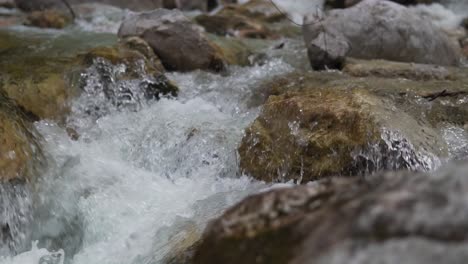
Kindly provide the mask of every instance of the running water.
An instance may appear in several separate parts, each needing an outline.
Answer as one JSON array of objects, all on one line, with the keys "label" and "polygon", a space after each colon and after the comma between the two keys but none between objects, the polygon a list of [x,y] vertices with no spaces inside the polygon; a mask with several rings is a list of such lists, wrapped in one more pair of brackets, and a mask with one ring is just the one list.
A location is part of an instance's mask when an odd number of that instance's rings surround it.
[{"label": "running water", "polygon": [[[138,107],[122,108],[112,108],[97,118],[82,114],[84,109],[89,108],[89,97],[86,93],[72,103],[72,111],[68,124],[74,126],[81,137],[76,141],[71,140],[66,131],[53,122],[41,121],[36,126],[44,138],[49,167],[38,186],[34,218],[33,243],[30,250],[14,257],[1,259],[0,264],[60,264],[64,263],[83,264],[134,264],[157,263],[198,239],[208,220],[218,215],[223,210],[246,196],[270,186],[260,182],[255,182],[239,172],[236,150],[245,129],[258,115],[259,108],[251,105],[250,101],[259,83],[300,67],[290,61],[304,61],[305,48],[291,40],[282,51],[267,49],[268,58],[264,64],[244,68],[231,67],[227,75],[217,75],[199,71],[168,74],[169,79],[177,83],[181,90],[177,99],[165,98],[158,101],[137,101],[133,103]],[[94,17],[78,22],[78,27],[88,31],[115,32],[123,13],[119,10],[111,10],[107,16]],[[288,12],[296,22],[302,23],[302,10],[314,9],[320,1],[294,1],[294,5],[282,0],[276,2]],[[87,81],[99,84],[99,80],[90,72]],[[98,96],[93,104],[102,105],[108,103]],[[448,129],[447,133],[452,136],[461,134]],[[289,54],[296,57],[287,57],[283,54]]]},{"label": "running water", "polygon": [[[117,108],[108,107],[105,114],[98,118],[83,113],[92,105],[104,108],[106,96],[91,95],[85,93],[71,104],[73,111],[69,118],[69,125],[76,127],[81,139],[72,141],[64,129],[54,123],[43,121],[36,124],[45,141],[45,149],[49,156],[49,169],[39,184],[34,223],[33,240],[39,241],[31,250],[16,257],[3,259],[0,263],[61,263],[65,254],[65,263],[158,263],[170,252],[174,251],[180,241],[198,238],[208,220],[216,216],[224,209],[247,195],[267,186],[241,175],[238,169],[236,150],[245,129],[257,116],[259,109],[249,105],[259,81],[292,71],[293,67],[281,58],[272,58],[264,64],[248,68],[232,67],[226,77],[200,71],[185,74],[177,73],[167,75],[181,89],[177,99],[166,98],[159,101],[134,101],[139,107]],[[88,83],[97,86],[101,85],[96,68],[91,67],[85,77]],[[118,71],[122,65],[118,65],[108,71]],[[138,86],[138,83],[124,83],[128,86]],[[279,51],[271,51],[272,57],[282,57],[274,55]],[[191,231],[181,235],[181,231],[186,229]]]}]

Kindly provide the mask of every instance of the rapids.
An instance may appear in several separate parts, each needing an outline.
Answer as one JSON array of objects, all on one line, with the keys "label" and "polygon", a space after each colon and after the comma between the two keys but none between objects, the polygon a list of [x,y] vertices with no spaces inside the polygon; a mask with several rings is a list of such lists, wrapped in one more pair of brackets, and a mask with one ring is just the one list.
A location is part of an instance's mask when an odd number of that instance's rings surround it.
[{"label": "rapids", "polygon": [[[181,91],[177,99],[166,98],[159,101],[146,102],[132,99],[132,107],[120,109],[108,107],[105,115],[92,119],[82,112],[89,107],[90,97],[97,106],[107,104],[97,93],[91,97],[86,93],[73,102],[71,114],[68,121],[81,136],[79,140],[72,141],[65,130],[53,122],[41,121],[35,124],[45,140],[48,168],[40,178],[34,197],[25,197],[20,206],[30,207],[32,199],[36,201],[34,219],[21,219],[33,223],[33,234],[23,234],[31,237],[34,242],[28,250],[14,257],[0,258],[0,264],[60,264],[64,263],[81,264],[134,264],[159,263],[174,249],[198,238],[209,219],[218,215],[226,208],[248,195],[272,187],[260,182],[256,182],[239,172],[236,150],[245,129],[257,116],[260,109],[250,102],[258,83],[307,64],[304,47],[293,41],[286,41],[285,49],[278,51],[270,48],[266,48],[267,62],[251,67],[230,67],[227,75],[217,75],[199,71],[188,73],[172,73],[167,76],[179,85]],[[111,10],[98,16],[79,21],[77,26],[65,32],[52,30],[46,33],[57,39],[71,34],[76,39],[89,36],[90,32],[116,32],[123,10]],[[311,1],[296,1],[291,5],[286,5],[291,1],[281,0],[278,5],[285,8],[296,22],[301,22],[301,14],[297,11],[311,9]],[[445,132],[457,155],[467,150],[466,136],[461,132],[448,128]],[[10,30],[43,35],[42,31],[19,27]],[[90,73],[87,80],[99,84],[99,80],[94,80]],[[73,38],[63,44],[72,45]]]}]

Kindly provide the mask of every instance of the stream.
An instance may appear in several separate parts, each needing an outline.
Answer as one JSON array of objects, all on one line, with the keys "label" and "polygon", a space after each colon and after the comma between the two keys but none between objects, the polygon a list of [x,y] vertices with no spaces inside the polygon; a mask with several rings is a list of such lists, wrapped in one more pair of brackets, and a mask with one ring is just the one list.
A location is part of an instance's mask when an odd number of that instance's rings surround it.
[{"label": "stream", "polygon": [[[308,66],[305,49],[301,40],[280,40],[264,50],[267,60],[252,67],[231,66],[226,74],[221,75],[198,71],[187,73],[167,73],[168,78],[180,87],[178,99],[164,98],[158,101],[136,100],[141,95],[135,94],[124,108],[111,107],[99,93],[87,91],[73,101],[67,124],[74,127],[81,138],[75,141],[71,139],[64,128],[53,122],[45,120],[34,123],[44,140],[47,167],[36,186],[33,197],[26,196],[15,206],[29,208],[35,200],[33,219],[20,219],[33,225],[32,233],[20,233],[19,239],[35,241],[17,256],[0,258],[0,264],[141,264],[160,263],[177,249],[198,239],[209,220],[221,214],[223,210],[249,195],[275,186],[253,180],[239,171],[237,149],[246,129],[259,114],[260,106],[250,102],[260,82]],[[64,45],[72,45],[78,39],[96,36],[93,45],[113,43],[116,38],[101,32],[115,32],[120,22],[117,16],[124,11],[116,10],[91,20],[78,22],[76,27],[64,30],[38,30],[21,26],[8,29],[19,34],[44,35],[54,40],[61,39]],[[453,146],[468,145],[464,136],[457,140],[461,132],[447,129],[447,139]],[[105,114],[97,118],[84,114],[91,104],[106,109]],[[89,68],[86,76],[88,84],[101,85],[93,73],[96,69]],[[282,42],[286,43],[281,51],[271,48]],[[300,21],[300,13],[290,12],[295,21]],[[47,45],[42,44],[31,49],[47,49]],[[292,11],[300,10],[301,5],[291,5]],[[108,70],[119,71],[118,67]]]}]

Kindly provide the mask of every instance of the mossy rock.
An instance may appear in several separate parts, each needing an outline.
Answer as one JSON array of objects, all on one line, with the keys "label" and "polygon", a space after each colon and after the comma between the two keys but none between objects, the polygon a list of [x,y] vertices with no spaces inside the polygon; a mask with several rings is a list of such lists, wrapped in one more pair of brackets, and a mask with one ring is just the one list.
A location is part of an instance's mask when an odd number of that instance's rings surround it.
[{"label": "mossy rock", "polygon": [[44,159],[43,158],[42,147],[40,144],[40,138],[31,121],[13,101],[9,100],[0,90],[0,182],[6,182],[10,181],[21,182],[28,182],[38,176],[39,171],[43,166]]},{"label": "mossy rock", "polygon": [[378,170],[394,170],[398,169],[421,170],[429,170],[437,168],[443,160],[448,157],[448,147],[439,128],[447,124],[462,127],[466,124],[466,104],[456,104],[468,95],[467,87],[463,85],[466,80],[462,73],[452,74],[456,79],[421,81],[374,77],[357,78],[336,72],[322,73],[309,72],[288,74],[265,83],[258,91],[259,96],[256,100],[267,98],[260,115],[247,130],[239,149],[241,170],[257,179],[268,181],[311,180],[333,176],[350,176],[368,174]]},{"label": "mossy rock", "polygon": [[360,102],[354,92],[334,91],[317,89],[317,91],[310,93],[288,93],[277,96],[271,96],[266,103],[259,118],[246,130],[246,134],[239,149],[241,168],[248,174],[265,181],[286,181],[290,179],[300,180],[302,174],[307,176],[302,180],[307,181],[328,176],[344,174],[348,175],[353,174],[357,169],[351,153],[356,151],[363,150],[369,145],[377,144],[379,137],[379,128],[368,109],[367,102]]},{"label": "mossy rock", "polygon": [[165,94],[177,95],[178,88],[164,76],[164,70],[159,60],[154,54],[140,52],[144,43],[140,43],[136,40],[130,40],[123,43],[105,46],[84,45],[83,49],[72,46],[68,52],[66,48],[57,47],[59,51],[53,50],[57,53],[49,56],[47,52],[37,52],[33,48],[30,52],[25,46],[26,42],[37,47],[51,45],[47,43],[52,40],[52,45],[62,45],[61,40],[53,40],[38,37],[26,38],[20,37],[7,33],[1,33],[7,38],[0,38],[0,86],[2,90],[29,114],[37,120],[42,119],[49,119],[64,123],[65,118],[69,111],[69,102],[82,92],[79,81],[81,73],[87,68],[91,66],[96,58],[101,58],[112,64],[124,64],[126,71],[120,78],[125,79],[139,78],[143,75],[153,76],[158,80],[159,88],[151,86],[147,89],[158,90]]}]

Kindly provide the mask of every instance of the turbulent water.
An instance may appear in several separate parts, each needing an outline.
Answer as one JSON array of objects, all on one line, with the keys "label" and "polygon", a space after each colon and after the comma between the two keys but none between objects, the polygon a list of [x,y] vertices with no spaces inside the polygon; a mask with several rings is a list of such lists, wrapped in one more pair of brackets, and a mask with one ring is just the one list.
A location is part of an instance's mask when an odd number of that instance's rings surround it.
[{"label": "turbulent water", "polygon": [[[85,93],[73,102],[69,125],[75,127],[80,135],[79,141],[72,141],[64,129],[51,122],[41,121],[36,124],[45,140],[49,166],[38,187],[35,207],[33,240],[39,241],[31,250],[16,257],[3,259],[0,263],[61,263],[64,255],[75,255],[65,261],[72,263],[156,263],[185,239],[196,239],[208,220],[230,205],[249,194],[265,187],[262,183],[256,183],[239,173],[236,150],[245,128],[257,116],[259,109],[249,103],[259,81],[293,70],[292,66],[271,51],[273,58],[264,64],[247,68],[232,67],[226,77],[199,71],[186,74],[170,74],[169,78],[179,85],[181,90],[177,99],[166,98],[159,101],[135,101],[127,108],[108,107],[105,115],[97,119],[82,113],[94,105],[102,107],[110,102],[98,92],[93,94]],[[98,74],[92,75],[97,69],[90,68],[87,78],[88,83],[99,85]],[[109,71],[119,71],[119,65]],[[125,83],[129,86],[138,84]]]},{"label": "turbulent water", "polygon": [[[36,201],[32,239],[36,241],[29,250],[17,256],[0,259],[0,264],[51,264],[68,263],[79,264],[158,263],[168,254],[198,238],[208,220],[247,195],[268,187],[260,182],[255,182],[238,171],[237,147],[243,135],[243,130],[258,116],[259,108],[251,105],[251,99],[259,82],[291,71],[303,65],[305,50],[296,42],[287,42],[283,51],[267,49],[268,59],[265,64],[244,68],[232,67],[226,75],[216,75],[199,71],[184,74],[174,73],[167,76],[180,86],[181,91],[178,99],[168,98],[157,101],[146,101],[134,100],[128,108],[108,107],[106,113],[94,118],[82,113],[88,108],[92,96],[92,103],[100,106],[108,104],[99,92],[90,96],[88,92],[73,102],[69,125],[74,127],[80,135],[79,141],[71,140],[66,131],[53,122],[42,121],[35,124],[44,138],[49,165],[36,189],[37,197],[25,197],[23,202],[28,206],[32,199]],[[79,21],[77,30],[104,32],[115,32],[124,13],[116,9],[102,16],[92,17]],[[311,1],[288,5],[285,1],[278,1],[278,5],[285,7],[296,21],[300,22],[300,14],[293,12],[311,6]],[[456,142],[461,132],[448,128],[445,132],[449,140]],[[100,83],[90,71],[88,82]]]}]

